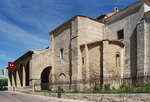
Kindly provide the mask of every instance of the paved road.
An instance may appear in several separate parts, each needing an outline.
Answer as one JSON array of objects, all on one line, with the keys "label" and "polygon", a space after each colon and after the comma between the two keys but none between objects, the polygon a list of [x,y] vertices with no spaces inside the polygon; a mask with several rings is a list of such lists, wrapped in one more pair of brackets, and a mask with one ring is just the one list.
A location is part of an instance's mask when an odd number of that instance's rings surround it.
[{"label": "paved road", "polygon": [[49,97],[40,96],[27,94],[16,92],[1,91],[0,92],[0,102],[85,102],[87,101],[74,100],[68,99],[64,99],[60,98],[62,99],[57,98]]}]

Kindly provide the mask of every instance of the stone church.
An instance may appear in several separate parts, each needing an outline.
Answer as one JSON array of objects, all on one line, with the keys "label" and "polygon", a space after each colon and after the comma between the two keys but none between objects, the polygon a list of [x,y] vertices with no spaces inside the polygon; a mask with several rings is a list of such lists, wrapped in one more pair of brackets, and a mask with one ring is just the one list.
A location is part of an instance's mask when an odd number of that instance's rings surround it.
[{"label": "stone church", "polygon": [[49,83],[66,82],[70,82],[73,80],[89,80],[95,77],[100,79],[100,84],[105,83],[103,78],[108,77],[114,77],[123,78],[127,75],[132,78],[138,76],[139,74],[145,76],[150,75],[150,47],[148,46],[150,42],[150,1],[140,1],[131,5],[120,11],[119,11],[117,7],[113,7],[113,12],[108,14],[103,14],[96,18],[92,18],[85,16],[81,15],[77,15],[73,17],[53,30],[54,31],[49,32],[49,47],[45,49],[37,50],[30,50],[26,53],[14,61],[15,63],[16,69],[8,72],[8,90],[13,91],[21,91],[31,88],[36,84]]}]

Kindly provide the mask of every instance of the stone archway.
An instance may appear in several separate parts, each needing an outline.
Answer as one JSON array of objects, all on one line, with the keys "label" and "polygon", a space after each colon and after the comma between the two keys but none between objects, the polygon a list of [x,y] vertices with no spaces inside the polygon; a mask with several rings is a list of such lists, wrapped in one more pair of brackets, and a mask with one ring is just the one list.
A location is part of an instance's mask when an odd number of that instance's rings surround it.
[{"label": "stone archway", "polygon": [[51,67],[47,67],[45,68],[44,68],[41,74],[41,90],[44,89],[45,89],[45,90],[49,88],[48,85],[50,81],[49,74],[50,76]]}]

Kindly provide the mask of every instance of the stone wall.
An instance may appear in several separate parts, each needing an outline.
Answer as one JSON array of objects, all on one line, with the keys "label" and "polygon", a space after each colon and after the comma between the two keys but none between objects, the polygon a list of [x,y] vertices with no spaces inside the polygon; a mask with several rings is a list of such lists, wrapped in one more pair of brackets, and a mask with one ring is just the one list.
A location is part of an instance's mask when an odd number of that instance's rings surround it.
[{"label": "stone wall", "polygon": [[51,56],[50,55],[49,49],[46,49],[42,50],[34,50],[33,49],[34,53],[32,57],[30,71],[31,69],[30,73],[31,71],[30,78],[31,79],[39,79],[40,81],[41,77],[41,74],[44,69],[45,68],[51,66],[50,63]]},{"label": "stone wall", "polygon": [[[63,72],[65,75],[64,77],[64,81],[67,80],[65,81],[69,80],[69,63],[70,63],[69,59],[70,47],[69,49],[70,41],[71,26],[70,24],[64,27],[60,30],[58,32],[54,33],[54,48],[55,46],[54,51],[54,52],[55,53],[54,60],[55,76],[56,74],[55,79],[55,80],[59,80],[61,76],[60,76]],[[64,56],[63,57],[63,58],[60,57]],[[62,53],[61,51],[62,49]]]},{"label": "stone wall", "polygon": [[[148,94],[76,94],[62,93],[61,96],[61,98],[69,99],[80,100],[88,101],[97,102],[149,102],[150,100],[150,95]],[[50,97],[58,97],[58,94],[57,93],[41,92],[33,92],[30,94],[36,95],[40,95]]]},{"label": "stone wall", "polygon": [[[137,32],[136,27],[138,23],[142,18],[144,14],[145,10],[146,9],[148,10],[147,6],[145,4],[140,4],[142,5],[137,5],[131,7],[133,8],[126,8],[131,10],[127,10],[121,11],[117,14],[115,14],[116,16],[113,16],[107,19],[106,20],[106,31],[105,38],[108,39],[113,40],[117,40],[117,31],[121,30],[122,28],[124,31],[124,37],[123,41],[125,44],[125,72],[126,74],[130,74],[136,70],[137,66]],[[144,7],[146,6],[146,8]]]},{"label": "stone wall", "polygon": [[103,74],[101,70],[102,70],[101,61],[102,61],[101,56],[103,56],[101,52],[102,52],[102,47],[103,47],[101,42],[97,43],[91,44],[88,45],[89,55],[89,72],[90,78],[99,78],[100,80],[100,75]]},{"label": "stone wall", "polygon": [[78,29],[79,43],[78,41],[79,45],[80,45],[90,42],[102,40],[103,39],[104,29],[104,23],[103,23],[89,19],[90,18],[80,17],[78,19]]},{"label": "stone wall", "polygon": [[145,70],[145,54],[146,56],[145,51],[146,51],[145,46],[146,42],[144,41],[146,41],[145,36],[145,21],[140,21],[138,25],[137,26],[137,41],[138,45],[137,43],[137,50],[138,48],[137,53],[137,72],[136,70],[137,74],[144,75],[145,71],[144,68]]},{"label": "stone wall", "polygon": [[146,73],[144,74],[149,75],[150,75],[150,66],[149,68],[150,64],[150,46],[149,48],[150,40],[150,28],[149,30],[150,26],[150,12],[147,12],[145,15],[145,30],[144,28],[145,32],[145,69]]},{"label": "stone wall", "polygon": [[[118,78],[121,78],[122,70],[121,62],[125,61],[120,59],[122,58],[120,57],[122,57],[121,55],[123,54],[121,50],[122,50],[121,44],[120,46],[119,44],[117,45],[118,42],[116,42],[116,43],[112,41],[113,42],[109,41],[103,41],[103,76],[106,77],[110,76],[111,77],[117,77],[118,75]],[[119,59],[118,63],[117,63],[116,59],[117,61],[117,54]]]},{"label": "stone wall", "polygon": [[149,48],[150,40],[150,28],[149,30],[150,26],[150,12],[147,12],[145,16],[145,25],[146,29],[144,29],[145,31],[145,37],[146,45],[145,43],[146,51],[145,57],[146,59],[146,64],[145,62],[146,66],[145,71],[146,71],[146,75],[150,75],[150,66],[149,68],[150,64],[150,46]]}]

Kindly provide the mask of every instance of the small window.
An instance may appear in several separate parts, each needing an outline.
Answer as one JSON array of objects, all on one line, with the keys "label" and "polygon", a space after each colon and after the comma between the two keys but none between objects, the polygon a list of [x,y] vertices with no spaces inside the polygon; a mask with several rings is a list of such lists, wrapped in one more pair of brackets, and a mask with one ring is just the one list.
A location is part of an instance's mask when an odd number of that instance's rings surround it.
[{"label": "small window", "polygon": [[61,49],[60,52],[60,59],[63,59],[63,49]]},{"label": "small window", "polygon": [[120,57],[117,53],[116,58],[116,67],[120,67]]},{"label": "small window", "polygon": [[124,38],[124,30],[123,29],[117,32],[118,37],[118,41],[119,40]]},{"label": "small window", "polygon": [[82,59],[82,64],[85,64],[85,60],[83,56]]}]

